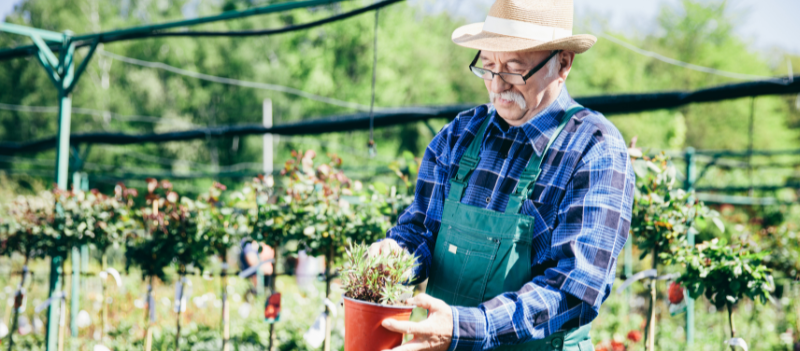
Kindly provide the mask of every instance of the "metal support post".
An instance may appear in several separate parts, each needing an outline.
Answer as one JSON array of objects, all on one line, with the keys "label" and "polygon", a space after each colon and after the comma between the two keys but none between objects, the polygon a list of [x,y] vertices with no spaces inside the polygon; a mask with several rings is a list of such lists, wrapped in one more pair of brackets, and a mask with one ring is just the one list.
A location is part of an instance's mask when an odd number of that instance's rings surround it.
[{"label": "metal support post", "polygon": [[[685,296],[686,310],[686,350],[693,344],[694,338],[695,321],[694,316],[694,299],[687,295]],[[686,191],[691,191],[694,189],[696,178],[695,179],[696,169],[695,150],[691,147],[687,148],[685,153],[686,171],[686,176],[685,187]],[[695,242],[694,232],[690,231],[687,234],[687,242],[690,246],[694,246]],[[694,196],[689,200],[694,202]]]},{"label": "metal support post", "polygon": [[[78,79],[91,59],[99,42],[99,37],[95,37],[83,61],[76,71],[74,57],[76,46],[71,32],[58,33],[45,30],[5,23],[0,23],[0,31],[29,36],[33,42],[36,49],[36,57],[47,73],[48,77],[58,90],[59,103],[56,167],[55,182],[59,189],[68,189],[68,183],[71,107],[72,109],[71,93]],[[63,317],[60,312],[62,303],[52,302],[48,308],[48,313],[46,339],[46,351],[56,351],[58,344],[59,322]],[[49,298],[62,291],[63,279],[63,265],[66,252],[52,253],[49,292]],[[61,46],[58,57],[53,53],[47,42],[60,42]],[[57,207],[60,216],[62,211]]]},{"label": "metal support post", "polygon": [[[81,271],[80,267],[81,259],[81,254],[78,246],[73,246],[71,254],[72,276],[71,283],[70,306],[70,329],[72,337],[77,337],[78,333],[77,318],[80,307],[80,289]],[[81,182],[81,172],[73,172],[73,191],[77,191],[80,190]]]}]

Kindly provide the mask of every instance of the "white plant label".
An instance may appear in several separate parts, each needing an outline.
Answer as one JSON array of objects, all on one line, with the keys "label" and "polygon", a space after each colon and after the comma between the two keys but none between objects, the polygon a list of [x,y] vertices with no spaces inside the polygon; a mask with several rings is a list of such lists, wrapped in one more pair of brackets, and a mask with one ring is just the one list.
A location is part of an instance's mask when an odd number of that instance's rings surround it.
[{"label": "white plant label", "polygon": [[732,338],[730,339],[725,341],[724,343],[732,346],[737,346],[741,348],[745,351],[748,351],[748,346],[745,340],[741,338]]},{"label": "white plant label", "polygon": [[317,349],[321,347],[324,341],[325,335],[326,324],[326,320],[327,314],[323,311],[317,318],[314,324],[304,333],[303,337],[307,344],[312,348]]}]

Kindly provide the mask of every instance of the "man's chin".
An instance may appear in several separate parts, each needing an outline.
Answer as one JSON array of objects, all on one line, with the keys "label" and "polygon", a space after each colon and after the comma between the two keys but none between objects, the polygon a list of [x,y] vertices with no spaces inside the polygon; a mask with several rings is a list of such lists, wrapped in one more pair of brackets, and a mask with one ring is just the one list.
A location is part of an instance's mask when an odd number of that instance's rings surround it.
[{"label": "man's chin", "polygon": [[516,104],[511,107],[500,106],[494,105],[498,115],[506,121],[510,123],[514,121],[520,120],[524,114],[524,113]]}]

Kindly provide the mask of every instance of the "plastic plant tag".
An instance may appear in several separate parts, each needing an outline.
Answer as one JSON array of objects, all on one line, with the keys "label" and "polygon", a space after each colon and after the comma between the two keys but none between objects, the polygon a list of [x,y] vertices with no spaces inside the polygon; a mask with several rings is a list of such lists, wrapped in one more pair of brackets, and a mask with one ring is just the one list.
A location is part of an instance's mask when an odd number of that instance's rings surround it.
[{"label": "plastic plant tag", "polygon": [[19,324],[18,330],[19,334],[23,336],[29,334],[33,329],[27,317],[27,316],[22,315],[18,317],[18,326]]},{"label": "plastic plant tag", "polygon": [[14,297],[13,302],[14,309],[15,307],[19,313],[24,313],[26,309],[27,301],[27,296],[25,288],[21,288],[23,289],[18,290]]},{"label": "plastic plant tag", "polygon": [[243,303],[242,303],[238,309],[238,313],[239,315],[242,319],[246,319],[249,315],[252,309],[251,303],[245,302]]},{"label": "plastic plant tag", "polygon": [[669,304],[669,311],[671,316],[675,316],[686,312],[686,304],[685,300],[684,300],[677,304]]},{"label": "plastic plant tag", "polygon": [[149,314],[149,319],[151,323],[155,322],[156,320],[155,297],[151,294],[148,299],[148,303],[147,303]]},{"label": "plastic plant tag", "polygon": [[281,295],[278,291],[269,296],[270,297],[266,300],[264,316],[266,323],[274,323],[280,320],[281,306]]},{"label": "plastic plant tag", "polygon": [[34,316],[33,323],[34,333],[37,334],[42,334],[44,331],[44,324],[40,317],[37,315],[38,316]]},{"label": "plastic plant tag", "polygon": [[93,349],[93,351],[112,351],[107,347],[105,346],[100,344],[96,344]]},{"label": "plastic plant tag", "polygon": [[337,310],[336,306],[332,301],[327,298],[325,298],[324,303],[332,313],[332,317],[335,318],[336,318],[337,314]]},{"label": "plastic plant tag", "polygon": [[192,288],[191,280],[185,277],[181,278],[182,283],[180,282],[176,282],[175,287],[175,297],[174,299],[175,303],[173,311],[177,313],[180,305],[180,312],[185,312],[188,302],[190,299]]},{"label": "plastic plant tag", "polygon": [[745,340],[741,338],[732,338],[730,339],[725,341],[724,343],[735,347],[737,346],[741,348],[745,351],[748,351],[748,346]]},{"label": "plastic plant tag", "polygon": [[79,329],[83,329],[91,325],[91,318],[88,312],[84,310],[80,310],[77,316],[77,318],[76,323]]},{"label": "plastic plant tag", "polygon": [[307,344],[312,348],[317,349],[321,347],[325,337],[326,321],[327,314],[323,311],[317,318],[314,324],[304,333],[303,337]]}]

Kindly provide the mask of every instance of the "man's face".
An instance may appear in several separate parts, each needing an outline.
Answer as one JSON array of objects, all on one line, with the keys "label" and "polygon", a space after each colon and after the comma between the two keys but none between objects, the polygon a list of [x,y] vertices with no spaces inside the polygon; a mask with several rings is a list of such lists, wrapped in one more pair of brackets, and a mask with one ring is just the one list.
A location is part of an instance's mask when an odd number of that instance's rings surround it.
[{"label": "man's face", "polygon": [[[560,83],[566,78],[574,53],[562,53],[553,57],[543,68],[527,79],[526,85],[514,85],[507,83],[497,75],[491,80],[484,80],[487,89],[491,100],[500,116],[510,125],[517,126],[526,122],[555,99],[559,91]],[[523,76],[549,56],[550,51],[510,52],[496,52],[482,51],[480,55],[482,67],[498,73],[502,72],[515,73]],[[565,70],[562,62],[564,58],[569,58]]]}]

